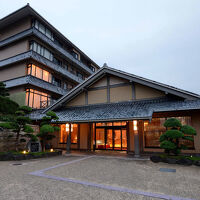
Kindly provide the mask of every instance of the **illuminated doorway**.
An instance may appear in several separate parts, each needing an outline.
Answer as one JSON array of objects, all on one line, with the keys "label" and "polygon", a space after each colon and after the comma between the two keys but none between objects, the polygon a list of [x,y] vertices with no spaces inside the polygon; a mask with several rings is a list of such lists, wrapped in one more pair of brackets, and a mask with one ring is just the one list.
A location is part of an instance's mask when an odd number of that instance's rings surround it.
[{"label": "illuminated doorway", "polygon": [[97,150],[127,150],[127,123],[125,122],[109,122],[107,123],[98,123],[96,124],[95,133],[95,146]]}]

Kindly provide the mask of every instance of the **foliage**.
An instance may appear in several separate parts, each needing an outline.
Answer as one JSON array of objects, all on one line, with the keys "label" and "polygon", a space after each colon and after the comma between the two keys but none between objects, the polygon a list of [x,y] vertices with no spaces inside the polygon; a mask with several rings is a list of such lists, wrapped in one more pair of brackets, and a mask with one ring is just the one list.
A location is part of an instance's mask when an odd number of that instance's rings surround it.
[{"label": "foliage", "polygon": [[4,128],[5,129],[10,129],[13,133],[14,138],[15,136],[15,147],[16,151],[18,151],[18,147],[20,143],[25,141],[24,137],[30,138],[32,140],[36,141],[37,139],[37,137],[36,136],[32,134],[34,132],[32,128],[29,124],[31,124],[31,120],[30,119],[27,115],[31,112],[32,109],[26,106],[21,106],[15,113],[13,116],[13,120],[11,121],[9,120],[5,122],[0,123],[0,127]]},{"label": "foliage", "polygon": [[175,118],[171,118],[167,120],[166,120],[164,124],[165,127],[167,128],[171,127],[169,128],[172,128],[182,127],[182,125],[180,121]]},{"label": "foliage", "polygon": [[18,108],[20,106],[17,103],[11,100],[10,100],[8,96],[9,96],[8,89],[7,89],[5,84],[2,82],[0,82],[0,113],[5,114],[14,114]]},{"label": "foliage", "polygon": [[189,159],[193,161],[200,161],[200,157],[198,156],[193,156],[179,155],[169,155],[171,156],[164,154],[159,156],[162,158],[171,158],[179,160],[185,158]]},{"label": "foliage", "polygon": [[43,117],[40,124],[40,133],[36,135],[41,138],[42,148],[44,152],[45,150],[45,145],[47,140],[51,140],[55,137],[52,133],[59,130],[59,127],[55,126],[52,125],[52,122],[56,122],[59,119],[57,115],[52,111],[50,111],[45,114],[47,115]]},{"label": "foliage", "polygon": [[166,128],[167,129],[165,133],[160,136],[160,147],[166,151],[164,152],[168,154],[172,153],[176,155],[178,155],[181,151],[183,149],[187,149],[187,146],[181,144],[180,141],[183,140],[188,140],[193,141],[193,135],[196,135],[196,131],[193,127],[186,125],[182,125],[180,121],[178,119],[174,118],[169,118],[171,119],[166,120],[164,124],[164,125]]},{"label": "foliage", "polygon": [[0,96],[0,113],[7,114],[14,114],[17,110],[19,107],[19,105],[15,102],[9,99],[8,97]]},{"label": "foliage", "polygon": [[6,88],[6,84],[2,82],[0,82],[0,96],[6,97],[4,96],[9,96],[8,89]]}]

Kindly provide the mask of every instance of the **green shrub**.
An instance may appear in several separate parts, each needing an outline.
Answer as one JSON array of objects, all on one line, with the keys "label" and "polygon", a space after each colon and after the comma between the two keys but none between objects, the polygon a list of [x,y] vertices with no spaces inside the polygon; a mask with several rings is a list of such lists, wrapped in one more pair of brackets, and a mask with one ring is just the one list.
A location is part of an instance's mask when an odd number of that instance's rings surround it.
[{"label": "green shrub", "polygon": [[39,137],[40,137],[43,151],[45,151],[45,145],[47,140],[51,140],[55,137],[52,133],[59,130],[59,127],[58,127],[51,125],[52,121],[54,121],[58,120],[58,116],[52,111],[50,111],[45,114],[47,115],[43,117],[40,124],[40,133],[36,135]]},{"label": "green shrub", "polygon": [[186,125],[184,125],[182,126],[181,122],[175,118],[171,118],[167,120],[166,120],[164,124],[164,125],[167,129],[165,133],[163,133],[160,137],[160,147],[166,151],[164,152],[168,154],[172,153],[176,155],[178,155],[181,151],[183,149],[187,149],[187,146],[180,144],[180,140],[188,140],[193,141],[193,135],[196,135],[196,131],[193,127]]}]

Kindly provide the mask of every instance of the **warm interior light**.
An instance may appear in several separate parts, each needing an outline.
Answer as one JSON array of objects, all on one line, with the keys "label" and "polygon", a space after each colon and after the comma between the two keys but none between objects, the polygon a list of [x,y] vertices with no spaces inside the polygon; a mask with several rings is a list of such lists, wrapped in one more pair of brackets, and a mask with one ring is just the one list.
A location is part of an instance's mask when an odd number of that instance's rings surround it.
[{"label": "warm interior light", "polygon": [[148,126],[148,122],[144,122],[144,126]]},{"label": "warm interior light", "polygon": [[[70,124],[66,124],[66,132],[70,132],[69,131]],[[71,132],[73,132],[73,124],[71,124]]]},{"label": "warm interior light", "polygon": [[27,153],[25,149],[22,153],[25,154]]},{"label": "warm interior light", "polygon": [[50,152],[53,152],[55,150],[51,149],[50,148]]},{"label": "warm interior light", "polygon": [[66,132],[69,132],[69,124],[66,124]]},{"label": "warm interior light", "polygon": [[133,130],[136,131],[138,130],[137,124],[137,120],[134,120],[133,123]]},{"label": "warm interior light", "polygon": [[73,124],[71,124],[71,132],[73,132]]}]

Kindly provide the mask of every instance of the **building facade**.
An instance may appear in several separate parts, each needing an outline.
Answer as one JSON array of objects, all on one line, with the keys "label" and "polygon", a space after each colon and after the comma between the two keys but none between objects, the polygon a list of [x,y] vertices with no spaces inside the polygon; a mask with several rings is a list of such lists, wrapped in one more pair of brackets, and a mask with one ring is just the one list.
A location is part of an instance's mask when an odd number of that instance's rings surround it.
[{"label": "building facade", "polygon": [[197,134],[194,138],[194,142],[190,141],[180,141],[189,147],[184,153],[200,153],[200,96],[196,94],[183,90],[153,81],[111,68],[107,67],[103,67],[98,71],[61,98],[51,106],[44,110],[40,110],[32,113],[31,118],[36,121],[41,119],[48,110],[54,110],[60,119],[54,124],[60,127],[60,131],[55,133],[55,137],[51,142],[52,148],[58,148],[65,149],[68,136],[71,135],[71,149],[90,151],[101,150],[105,150],[124,151],[138,155],[142,152],[161,152],[159,139],[161,134],[167,131],[163,125],[167,118],[174,117],[180,120],[183,124],[191,125],[197,130]]},{"label": "building facade", "polygon": [[86,55],[40,15],[28,5],[5,17],[0,20],[0,81],[5,82],[6,86],[9,90],[11,99],[15,100],[20,105],[27,105],[33,108],[44,108],[50,105],[63,95],[67,93],[73,88],[99,69],[99,66]]}]

